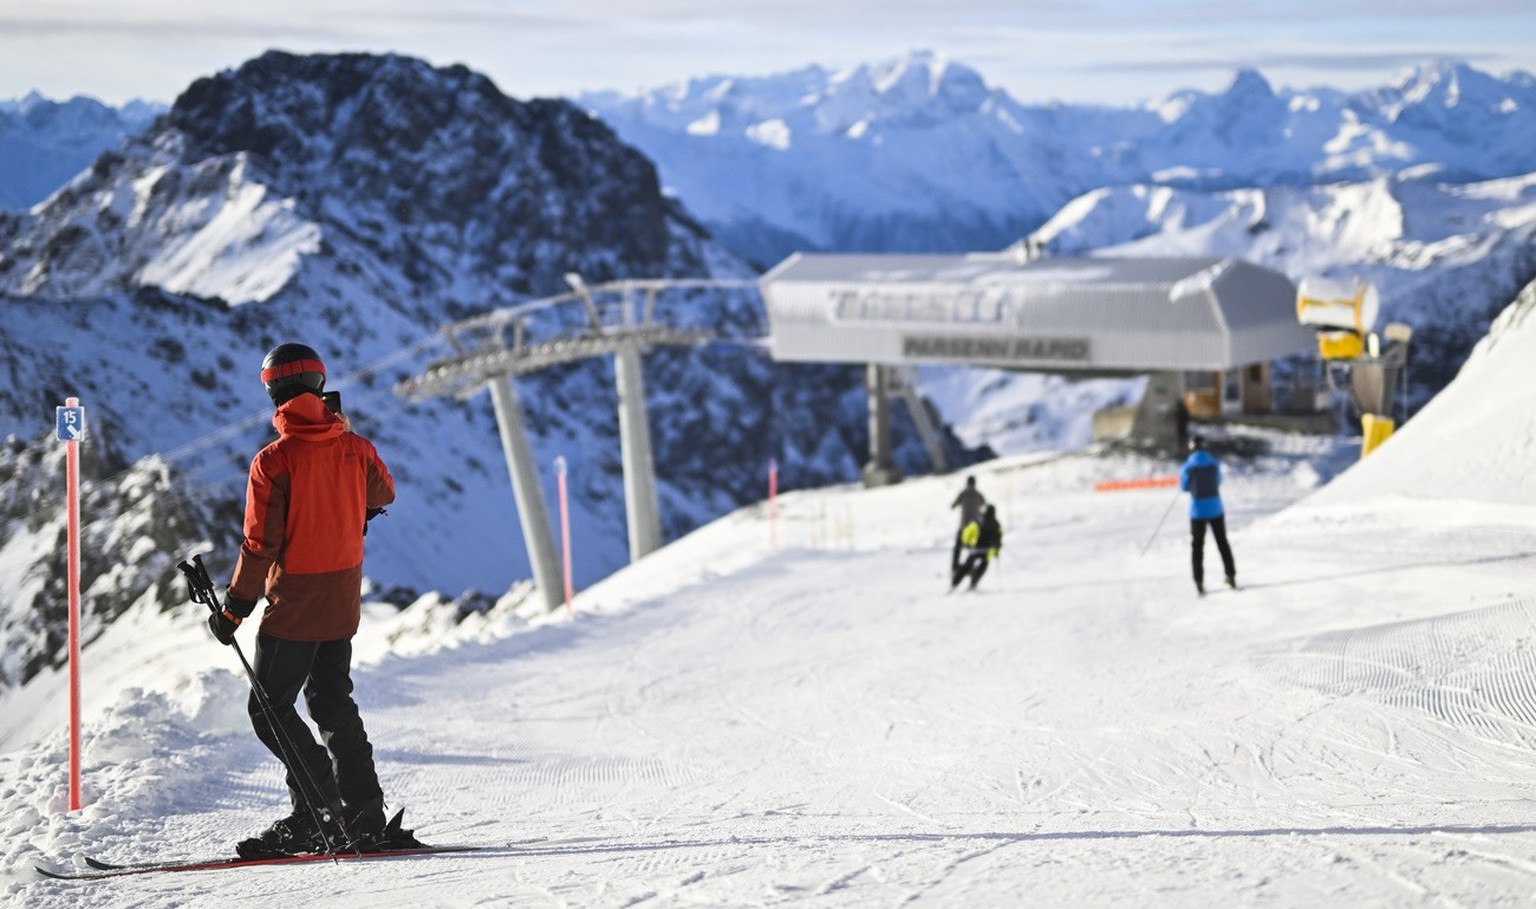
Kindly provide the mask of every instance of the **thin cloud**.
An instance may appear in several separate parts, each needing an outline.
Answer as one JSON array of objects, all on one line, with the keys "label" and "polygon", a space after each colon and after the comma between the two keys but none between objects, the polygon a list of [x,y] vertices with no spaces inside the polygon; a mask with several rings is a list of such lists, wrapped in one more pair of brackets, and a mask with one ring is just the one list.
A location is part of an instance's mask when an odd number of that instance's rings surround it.
[{"label": "thin cloud", "polygon": [[270,36],[275,39],[335,40],[343,33],[335,29],[289,22],[275,25],[270,19],[248,20],[219,18],[195,20],[124,18],[77,19],[9,16],[0,15],[0,35],[12,40],[22,37],[39,38],[87,39],[101,37],[130,37],[154,40],[195,38],[206,39],[247,39],[254,34]]}]

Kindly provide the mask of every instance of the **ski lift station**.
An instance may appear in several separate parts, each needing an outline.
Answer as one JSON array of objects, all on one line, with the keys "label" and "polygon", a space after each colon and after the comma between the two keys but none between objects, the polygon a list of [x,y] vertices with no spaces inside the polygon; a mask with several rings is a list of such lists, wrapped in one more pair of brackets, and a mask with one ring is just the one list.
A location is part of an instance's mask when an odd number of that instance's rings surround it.
[{"label": "ski lift station", "polygon": [[897,255],[793,254],[759,280],[771,328],[770,349],[775,360],[868,364],[872,450],[864,479],[873,485],[897,477],[890,461],[888,396],[894,375],[917,365],[947,365],[1044,372],[1083,377],[1150,376],[1146,395],[1136,412],[1131,434],[1142,441],[1167,442],[1177,438],[1177,408],[1181,398],[1192,417],[1272,413],[1271,363],[1276,359],[1306,352],[1315,347],[1314,331],[1297,321],[1297,287],[1283,274],[1234,258],[1039,258],[1011,250],[1000,253]]},{"label": "ski lift station", "polygon": [[553,609],[563,587],[537,466],[525,433],[513,377],[597,355],[613,357],[631,558],[639,559],[662,543],[641,368],[644,352],[661,345],[690,346],[710,341],[711,331],[670,323],[658,295],[688,289],[758,287],[771,327],[766,346],[775,360],[864,364],[869,395],[870,454],[863,474],[867,486],[899,480],[891,457],[890,398],[903,395],[937,472],[947,470],[938,436],[907,375],[913,366],[933,364],[1058,373],[1079,376],[1151,376],[1128,433],[1138,440],[1169,443],[1177,438],[1180,401],[1192,416],[1208,418],[1271,412],[1270,361],[1310,350],[1314,331],[1297,320],[1297,290],[1286,276],[1237,259],[1047,259],[1008,252],[984,254],[918,255],[794,254],[756,281],[701,279],[626,280],[588,286],[575,272],[566,276],[571,292],[500,309],[441,328],[444,355],[394,389],[405,400],[445,397],[466,400],[489,387],[534,579]]}]

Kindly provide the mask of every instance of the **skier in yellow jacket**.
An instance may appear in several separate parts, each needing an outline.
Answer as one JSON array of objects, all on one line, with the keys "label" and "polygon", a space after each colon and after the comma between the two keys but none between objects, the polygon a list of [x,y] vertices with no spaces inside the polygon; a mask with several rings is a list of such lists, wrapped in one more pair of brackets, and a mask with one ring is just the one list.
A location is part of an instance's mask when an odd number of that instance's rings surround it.
[{"label": "skier in yellow jacket", "polygon": [[999,555],[1002,545],[1002,528],[996,517],[995,505],[988,504],[984,508],[979,518],[966,524],[960,532],[960,543],[969,553],[965,561],[953,569],[951,590],[955,589],[964,579],[969,578],[969,589],[973,590],[986,571],[990,561]]}]

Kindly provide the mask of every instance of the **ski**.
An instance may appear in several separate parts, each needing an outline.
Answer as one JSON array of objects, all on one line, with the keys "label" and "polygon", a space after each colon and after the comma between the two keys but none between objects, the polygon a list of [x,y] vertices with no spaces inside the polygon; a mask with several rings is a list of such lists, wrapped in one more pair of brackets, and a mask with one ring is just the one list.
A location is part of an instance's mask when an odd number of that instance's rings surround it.
[{"label": "ski", "polygon": [[51,867],[34,862],[35,870],[46,877],[62,880],[95,880],[115,877],[146,874],[231,869],[236,868],[338,861],[368,861],[471,852],[494,847],[480,846],[426,846],[364,853],[310,854],[284,855],[260,858],[222,857],[208,859],[126,864],[117,864],[86,858],[90,871]]}]

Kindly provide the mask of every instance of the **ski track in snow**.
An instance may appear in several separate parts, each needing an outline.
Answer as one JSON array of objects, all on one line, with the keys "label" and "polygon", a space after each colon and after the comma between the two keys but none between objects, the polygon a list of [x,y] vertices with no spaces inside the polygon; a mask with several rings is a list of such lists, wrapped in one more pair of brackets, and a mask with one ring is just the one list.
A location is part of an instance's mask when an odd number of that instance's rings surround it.
[{"label": "ski track in snow", "polygon": [[1140,554],[1170,497],[1166,490],[1090,493],[1092,479],[1168,472],[1168,465],[1121,457],[999,461],[975,471],[1002,514],[1008,546],[976,594],[944,595],[956,477],[912,480],[887,490],[794,493],[781,500],[780,551],[770,552],[760,509],[740,512],[581,594],[574,623],[560,618],[500,638],[451,640],[425,656],[386,656],[357,670],[358,692],[388,796],[427,842],[506,844],[489,852],[380,863],[136,877],[94,884],[37,880],[31,862],[86,851],[109,860],[204,855],[282,813],[281,777],[244,725],[243,681],[205,636],[173,639],[190,666],[178,682],[168,664],[90,718],[85,745],[89,805],[76,815],[61,810],[62,741],[49,736],[1,755],[5,904],[20,906],[268,906],[283,902],[367,906],[1010,905],[1471,905],[1524,902],[1536,886],[1536,824],[1529,811],[1536,774],[1536,601],[1519,594],[1536,561],[1536,539],[1506,511],[1450,527],[1431,508],[1357,509],[1348,516],[1293,503],[1309,489],[1298,466],[1331,456],[1316,443],[1277,438],[1275,456],[1230,465],[1227,498],[1243,591],[1194,596],[1182,514],[1173,514]]}]

